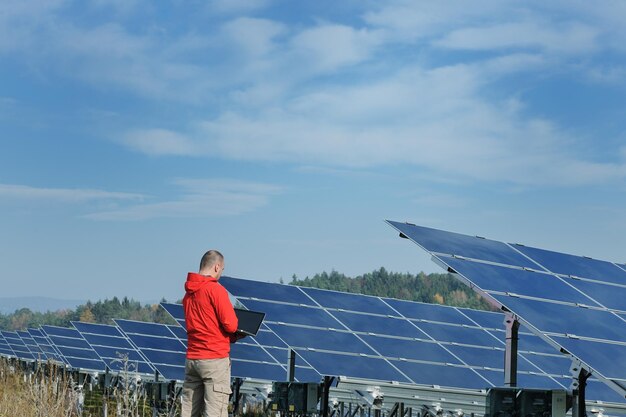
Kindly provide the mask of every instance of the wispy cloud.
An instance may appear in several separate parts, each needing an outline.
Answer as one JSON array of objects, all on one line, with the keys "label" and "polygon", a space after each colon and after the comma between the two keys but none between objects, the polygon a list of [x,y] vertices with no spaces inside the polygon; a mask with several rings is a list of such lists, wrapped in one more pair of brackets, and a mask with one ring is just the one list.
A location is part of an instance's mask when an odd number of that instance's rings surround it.
[{"label": "wispy cloud", "polygon": [[9,200],[37,200],[79,203],[98,200],[123,200],[138,201],[142,200],[146,197],[141,194],[108,191],[93,189],[76,189],[54,188],[41,188],[23,185],[5,184],[0,184],[0,199]]},{"label": "wispy cloud", "polygon": [[221,178],[223,179],[178,179],[172,182],[181,188],[181,195],[176,199],[172,199],[150,203],[132,205],[111,210],[92,213],[83,217],[93,220],[108,221],[135,221],[159,218],[196,218],[239,215],[253,211],[268,204],[271,196],[278,194],[283,191],[283,187],[275,185]]}]

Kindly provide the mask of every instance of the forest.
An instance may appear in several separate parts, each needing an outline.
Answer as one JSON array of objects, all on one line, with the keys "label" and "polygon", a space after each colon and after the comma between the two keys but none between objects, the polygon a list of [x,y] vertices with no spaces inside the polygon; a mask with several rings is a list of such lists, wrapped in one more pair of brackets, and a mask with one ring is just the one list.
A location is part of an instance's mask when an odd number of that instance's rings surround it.
[{"label": "forest", "polygon": [[[435,273],[428,274],[422,273],[416,274],[392,272],[382,268],[353,278],[336,271],[318,273],[311,277],[300,279],[294,275],[288,285],[302,286],[387,297],[416,301],[487,310],[491,307],[474,292],[451,275]],[[13,313],[0,315],[0,330],[23,330],[27,328],[36,328],[42,325],[69,326],[71,321],[78,321],[107,324],[113,324],[112,318],[117,318],[171,324],[175,324],[172,318],[157,304],[144,304],[133,299],[113,297],[95,302],[89,301],[73,310],[63,310],[43,312],[34,312],[27,308],[18,309]],[[162,298],[161,302],[168,301]]]}]

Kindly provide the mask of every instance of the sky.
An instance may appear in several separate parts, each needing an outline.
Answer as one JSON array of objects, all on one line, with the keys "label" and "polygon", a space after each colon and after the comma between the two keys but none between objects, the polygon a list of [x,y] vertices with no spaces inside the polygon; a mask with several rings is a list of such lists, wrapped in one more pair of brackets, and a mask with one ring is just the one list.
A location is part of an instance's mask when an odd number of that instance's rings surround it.
[{"label": "sky", "polygon": [[139,300],[180,299],[187,271],[196,271],[203,252],[214,247],[226,255],[226,275],[273,282],[335,270],[354,277],[381,267],[398,272],[441,272],[426,254],[383,222],[388,219],[618,262],[626,262],[626,4],[622,1],[472,1],[346,0],[342,1],[232,0],[31,0],[0,1],[0,290],[3,297],[32,296],[95,300],[125,295]]}]

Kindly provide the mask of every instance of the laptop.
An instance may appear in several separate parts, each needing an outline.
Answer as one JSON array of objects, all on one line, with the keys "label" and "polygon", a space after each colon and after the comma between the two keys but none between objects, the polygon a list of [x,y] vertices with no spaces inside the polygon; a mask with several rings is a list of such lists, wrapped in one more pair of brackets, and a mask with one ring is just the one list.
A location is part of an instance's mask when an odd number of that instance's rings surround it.
[{"label": "laptop", "polygon": [[259,330],[261,324],[265,316],[265,313],[236,308],[234,309],[238,319],[238,328],[236,332],[251,336],[256,336]]}]

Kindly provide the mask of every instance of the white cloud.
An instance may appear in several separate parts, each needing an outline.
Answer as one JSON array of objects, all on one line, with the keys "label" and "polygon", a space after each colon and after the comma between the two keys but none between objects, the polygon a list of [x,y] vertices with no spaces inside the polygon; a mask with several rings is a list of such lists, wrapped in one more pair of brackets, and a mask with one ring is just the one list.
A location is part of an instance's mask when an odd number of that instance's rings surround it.
[{"label": "white cloud", "polygon": [[173,182],[182,189],[182,195],[177,199],[152,203],[132,205],[111,210],[92,213],[83,217],[93,220],[110,221],[135,221],[159,218],[194,218],[238,215],[253,211],[268,204],[271,196],[282,192],[283,188],[276,185],[227,179],[213,178],[215,179],[178,179]]},{"label": "white cloud", "polygon": [[434,42],[435,46],[454,49],[461,49],[495,51],[503,49],[540,49],[552,53],[577,53],[587,52],[597,49],[598,30],[590,26],[578,23],[552,24],[552,22],[537,19],[532,21],[522,22],[510,22],[488,26],[466,28],[455,30],[447,34],[441,39]]},{"label": "white cloud", "polygon": [[41,188],[22,185],[6,184],[0,184],[0,198],[12,200],[20,199],[21,200],[39,200],[77,203],[98,200],[142,200],[146,197],[141,194],[115,192],[93,189],[76,189],[54,188]]},{"label": "white cloud", "polygon": [[196,147],[192,141],[183,135],[169,130],[161,129],[148,129],[140,130],[128,131],[121,140],[128,146],[141,152],[151,155],[193,155]]},{"label": "white cloud", "polygon": [[193,144],[194,154],[244,160],[284,161],[335,167],[365,167],[406,164],[430,171],[435,176],[444,173],[466,179],[527,185],[581,185],[623,179],[626,174],[626,165],[593,162],[580,146],[577,139],[562,131],[552,122],[537,118],[524,118],[520,112],[525,106],[516,98],[499,103],[493,103],[479,97],[486,73],[497,74],[501,66],[489,63],[475,66],[464,65],[425,70],[416,67],[404,70],[378,81],[341,87],[331,87],[295,97],[289,102],[252,115],[234,112],[224,113],[212,120],[194,124],[184,136],[187,144]]},{"label": "white cloud", "polygon": [[244,13],[248,13],[262,9],[268,6],[272,2],[269,0],[209,0],[208,5],[209,9],[214,12],[227,14]]}]

